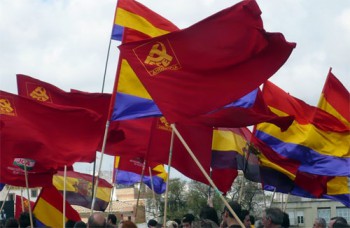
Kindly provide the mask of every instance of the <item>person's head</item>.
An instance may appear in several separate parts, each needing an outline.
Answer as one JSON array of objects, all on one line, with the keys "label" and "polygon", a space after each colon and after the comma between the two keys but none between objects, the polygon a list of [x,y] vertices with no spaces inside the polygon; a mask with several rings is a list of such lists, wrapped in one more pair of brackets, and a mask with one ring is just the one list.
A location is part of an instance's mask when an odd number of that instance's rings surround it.
[{"label": "person's head", "polygon": [[202,207],[202,208],[200,212],[200,215],[199,215],[201,219],[208,219],[212,221],[218,225],[219,225],[219,221],[217,213],[215,209],[211,207],[207,206],[206,206]]},{"label": "person's head", "polygon": [[79,221],[74,224],[74,228],[86,228],[87,226],[87,224],[86,223],[82,221]]},{"label": "person's head", "polygon": [[[30,220],[30,216],[29,212],[22,212],[19,217],[18,221],[21,228],[25,228],[29,226],[31,226]],[[36,220],[34,216],[32,216],[33,224],[35,228],[36,225]]]},{"label": "person's head", "polygon": [[335,220],[334,225],[333,223],[333,228],[348,228],[349,226],[346,219],[342,217],[337,217]]},{"label": "person's head", "polygon": [[255,223],[255,217],[252,215],[250,215],[250,221],[253,226]]},{"label": "person's head", "polygon": [[90,216],[88,219],[87,227],[92,228],[102,228],[106,226],[106,220],[102,212],[96,212],[91,215]]},{"label": "person's head", "polygon": [[267,228],[280,227],[280,226],[283,222],[283,213],[281,209],[277,208],[266,208],[263,214],[262,220],[264,227],[265,228]]},{"label": "person's head", "polygon": [[181,222],[182,227],[184,228],[188,228],[192,227],[192,224],[195,219],[194,215],[192,214],[185,214],[182,219]]},{"label": "person's head", "polygon": [[108,214],[107,221],[108,224],[116,225],[117,223],[117,219],[116,215],[112,214]]},{"label": "person's head", "polygon": [[316,218],[313,225],[313,228],[326,228],[327,226],[326,222],[324,218]]},{"label": "person's head", "polygon": [[[230,203],[229,201],[229,206],[230,206],[237,216],[239,216],[241,214],[242,210],[240,204],[236,201],[231,201]],[[234,218],[233,214],[232,214],[228,208],[228,207],[225,206],[224,210],[225,214],[226,212],[230,218]]]},{"label": "person's head", "polygon": [[250,228],[251,226],[250,216],[249,211],[244,209],[245,210],[242,210],[240,215],[239,217],[246,228]]},{"label": "person's head", "polygon": [[174,221],[167,221],[166,224],[166,228],[177,228],[178,226],[178,224]]},{"label": "person's head", "polygon": [[158,223],[156,220],[152,219],[150,219],[147,224],[149,228],[150,227],[156,227]]},{"label": "person's head", "polygon": [[5,226],[3,227],[10,228],[17,228],[19,227],[19,223],[18,222],[15,218],[8,218],[5,223]]},{"label": "person's head", "polygon": [[254,228],[264,228],[264,226],[261,219],[257,220],[256,220],[254,224]]},{"label": "person's head", "polygon": [[65,226],[66,228],[70,228],[74,227],[74,226],[76,222],[72,220],[67,220],[66,224],[65,222]]},{"label": "person's head", "polygon": [[136,224],[129,220],[125,221],[122,223],[122,224],[121,228],[137,228]]},{"label": "person's head", "polygon": [[289,214],[285,212],[283,212],[283,221],[281,225],[283,228],[289,228],[290,225]]},{"label": "person's head", "polygon": [[[232,214],[227,206],[225,206],[223,214],[223,222],[227,224],[227,226],[230,226],[234,224],[236,225],[239,224],[237,220],[235,219],[233,214]],[[241,215],[242,211],[240,204],[236,201],[233,201],[229,202],[229,205],[232,209],[235,214],[239,217]]]}]

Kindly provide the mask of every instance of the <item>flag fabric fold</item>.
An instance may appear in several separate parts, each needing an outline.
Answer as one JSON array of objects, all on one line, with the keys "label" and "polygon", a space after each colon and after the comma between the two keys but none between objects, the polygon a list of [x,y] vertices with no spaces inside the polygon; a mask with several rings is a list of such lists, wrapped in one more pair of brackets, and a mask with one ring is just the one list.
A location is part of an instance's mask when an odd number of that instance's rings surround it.
[{"label": "flag fabric fold", "polygon": [[[43,226],[50,227],[64,227],[63,220],[63,197],[61,193],[53,186],[49,187],[46,187],[42,189],[33,209],[33,213],[37,220],[37,226],[39,227]],[[79,213],[73,208],[71,206],[67,201],[66,204],[65,213],[66,217],[65,221],[71,220],[74,221],[80,221],[81,219]]]},{"label": "flag fabric fold", "polygon": [[132,0],[119,0],[116,8],[112,34],[112,39],[121,41],[123,37],[124,29],[131,29],[146,34],[150,37],[154,37],[168,33],[169,31],[173,31],[177,30],[177,27],[167,20],[140,3],[136,1]]},{"label": "flag fabric fold", "polygon": [[[313,155],[310,151],[328,153],[329,162],[334,157],[337,159],[343,159],[340,155],[345,153],[350,148],[346,145],[349,134],[346,130],[348,128],[340,121],[336,121],[327,109],[321,110],[311,106],[287,94],[271,83],[266,83],[264,89],[264,94],[268,103],[273,110],[280,115],[294,115],[295,119],[292,128],[283,133],[265,123],[257,125],[257,136],[265,141],[266,144],[255,138],[255,143],[260,147],[259,159],[262,167],[266,167],[279,175],[272,175],[275,177],[280,176],[286,183],[282,184],[282,181],[273,182],[269,176],[261,172],[261,176],[264,187],[264,189],[273,191],[275,189],[280,192],[288,193],[302,197],[315,198],[325,198],[335,200],[344,204],[345,206],[350,207],[350,191],[348,187],[349,177],[346,173],[348,166],[345,161],[344,163],[325,163]],[[304,146],[277,146],[276,139],[271,140],[272,137],[282,138],[284,143],[291,139],[286,134],[284,137],[278,136],[287,132],[291,137],[298,138],[303,138],[308,143],[308,147]],[[258,130],[274,129],[275,130],[263,133],[258,131]],[[317,134],[325,136],[320,141],[318,136],[312,132],[314,130]],[[307,154],[305,160],[301,159],[301,153]],[[343,176],[336,176],[336,174],[346,174]],[[333,171],[336,166],[338,171]],[[289,145],[296,143],[292,141]],[[305,144],[305,141],[299,141]],[[344,150],[344,153],[338,151]],[[302,147],[304,150],[299,151]],[[338,137],[330,137],[336,135]]]},{"label": "flag fabric fold", "polygon": [[101,116],[96,113],[86,109],[60,106],[55,107],[34,101],[30,99],[5,92],[0,91],[0,107],[1,125],[0,137],[1,153],[0,182],[17,186],[25,186],[24,170],[15,165],[24,162],[30,161],[31,168],[28,172],[29,186],[42,186],[46,183],[51,183],[53,173],[60,168],[73,165],[74,162],[79,161],[92,162],[95,157],[95,149],[99,143],[99,137],[103,132]]},{"label": "flag fabric fold", "polygon": [[[121,58],[119,62],[117,75],[116,76],[112,101],[111,113],[111,120],[123,120],[151,116],[160,116],[161,114],[158,107],[151,98],[149,94],[144,87],[129,64],[125,59]],[[120,0],[118,3],[115,15],[115,20],[114,25],[116,29],[112,30],[121,32],[120,39],[123,43],[133,41],[141,40],[162,35],[179,29],[169,21],[135,0]]]},{"label": "flag fabric fold", "polygon": [[[222,107],[243,96],[256,88],[276,72],[288,58],[295,46],[294,42],[289,44],[280,33],[268,33],[264,31],[259,8],[255,1],[243,1],[235,5],[209,17],[191,27],[147,40],[121,44],[120,49],[122,58],[126,59],[161,111],[170,123],[208,113]],[[207,31],[211,31],[211,35],[207,37]]]},{"label": "flag fabric fold", "polygon": [[[92,202],[92,175],[77,172],[73,171],[67,171],[66,176],[66,200],[72,205],[76,205],[81,206],[87,208],[91,208]],[[103,178],[99,178],[95,201],[94,210],[101,211],[105,211],[109,203],[111,195],[111,191],[113,186]],[[54,186],[63,194],[64,188],[64,171],[58,171],[54,176],[52,181]]]},{"label": "flag fabric fold", "polygon": [[266,122],[272,123],[281,128],[282,131],[286,130],[292,123],[294,118],[291,116],[280,117],[273,113],[268,107],[263,99],[260,88],[258,88],[244,96],[229,104],[224,107],[209,113],[190,119],[191,122],[197,122],[208,126],[228,128],[235,128],[244,127],[257,124],[257,123]]},{"label": "flag fabric fold", "polygon": [[[115,177],[114,182],[118,184],[122,184],[128,186],[132,185],[136,183],[140,183],[141,181],[145,184],[151,189],[158,194],[161,194],[165,192],[166,188],[167,173],[166,173],[163,165],[154,163],[153,164],[145,163],[144,171],[144,175],[142,178],[142,171],[144,164],[141,158],[130,157],[126,156],[121,157],[116,155],[115,160]],[[151,170],[151,176],[149,173],[149,167]]]},{"label": "flag fabric fold", "polygon": [[[71,92],[66,92],[53,85],[23,74],[17,74],[18,95],[26,97],[50,105],[59,105],[85,108],[93,111],[99,114],[103,120],[101,123],[101,128],[104,128],[106,125],[111,97],[111,94],[103,93],[88,93],[72,89]],[[108,130],[108,135],[106,144],[105,153],[113,156],[116,153],[112,150],[118,142],[124,139],[124,133],[118,129],[118,123],[111,123]],[[96,136],[100,138],[100,144],[95,150],[101,151],[102,145],[103,134]]]},{"label": "flag fabric fold", "polygon": [[345,87],[336,77],[330,70],[323,88],[321,96],[319,100],[318,107],[323,110],[331,114],[336,117],[349,127],[350,123],[350,93]]},{"label": "flag fabric fold", "polygon": [[349,128],[339,120],[333,116],[322,110],[311,106],[300,100],[291,96],[270,82],[266,82],[263,91],[265,101],[276,114],[281,115],[294,115],[295,119],[292,125],[284,132],[272,125],[265,123],[261,123],[257,125],[256,132],[257,137],[266,143],[275,151],[281,155],[300,162],[299,171],[313,174],[331,176],[350,176],[350,171],[348,168],[350,164],[350,139]]},{"label": "flag fabric fold", "polygon": [[[36,202],[30,201],[27,198],[23,197],[19,196],[21,195],[16,195],[15,202],[15,218],[18,219],[19,219],[21,213],[24,212],[29,212],[29,204],[31,208],[33,210],[35,203]],[[22,199],[20,198],[23,198],[23,208],[22,205]]]}]

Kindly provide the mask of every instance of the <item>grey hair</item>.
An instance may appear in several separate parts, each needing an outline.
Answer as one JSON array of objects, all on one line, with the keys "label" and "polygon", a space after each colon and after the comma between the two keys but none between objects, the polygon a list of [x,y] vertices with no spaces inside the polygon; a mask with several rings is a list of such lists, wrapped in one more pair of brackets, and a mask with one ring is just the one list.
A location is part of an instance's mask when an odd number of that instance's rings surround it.
[{"label": "grey hair", "polygon": [[265,210],[266,218],[269,218],[273,224],[276,224],[281,225],[283,222],[283,213],[281,209],[277,208],[268,208]]},{"label": "grey hair", "polygon": [[327,224],[324,218],[316,218],[315,221],[315,223],[319,224],[322,228],[326,228],[327,226]]}]

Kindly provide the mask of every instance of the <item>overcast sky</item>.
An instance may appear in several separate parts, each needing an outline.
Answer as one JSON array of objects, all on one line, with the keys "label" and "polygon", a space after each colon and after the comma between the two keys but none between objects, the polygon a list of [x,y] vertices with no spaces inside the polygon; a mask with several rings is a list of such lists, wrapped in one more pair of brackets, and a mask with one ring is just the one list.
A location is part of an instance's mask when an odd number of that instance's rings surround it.
[{"label": "overcast sky", "polygon": [[[117,0],[24,0],[20,1],[8,0],[0,0],[0,90],[17,93],[16,79],[15,75],[19,73],[28,75],[55,85],[64,90],[68,91],[72,88],[89,92],[102,92],[102,84],[115,8]],[[288,41],[296,42],[297,46],[286,63],[282,67],[270,80],[286,91],[312,105],[317,105],[320,94],[329,69],[333,67],[333,72],[349,91],[350,87],[350,0],[344,0],[332,1],[328,0],[257,0],[262,12],[265,30],[269,32],[282,32]],[[185,28],[206,17],[238,2],[237,0],[139,0],[144,4],[172,22],[180,28]],[[106,82],[103,92],[112,92],[119,51],[117,47],[120,43],[112,40],[107,68]]]}]

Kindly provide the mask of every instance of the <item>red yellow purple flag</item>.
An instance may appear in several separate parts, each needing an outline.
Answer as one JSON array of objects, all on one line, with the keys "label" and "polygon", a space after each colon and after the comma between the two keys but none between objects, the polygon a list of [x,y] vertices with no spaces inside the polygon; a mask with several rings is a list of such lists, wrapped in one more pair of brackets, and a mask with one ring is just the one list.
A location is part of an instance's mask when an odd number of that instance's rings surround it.
[{"label": "red yellow purple flag", "polygon": [[[66,172],[66,200],[72,205],[77,205],[88,208],[91,208],[92,200],[92,175],[76,172],[71,170]],[[99,178],[98,186],[96,196],[96,200],[94,206],[94,210],[101,211],[105,211],[108,205],[110,200],[111,192],[113,186],[103,178]],[[59,191],[64,192],[64,171],[59,171],[53,178],[53,184]]]},{"label": "red yellow purple flag", "polygon": [[285,63],[295,46],[295,43],[288,43],[282,34],[265,32],[260,14],[262,14],[255,0],[248,0],[239,3],[207,18],[191,27],[147,40],[122,44],[120,47],[121,57],[126,59],[161,111],[170,123],[208,113],[222,107],[243,96],[256,88],[270,77]]},{"label": "red yellow purple flag", "polygon": [[318,105],[319,108],[326,111],[336,117],[349,127],[350,123],[350,93],[345,87],[336,77],[330,70],[325,83],[323,89]]},{"label": "red yellow purple flag", "polygon": [[[63,220],[63,197],[61,193],[53,186],[47,187],[42,189],[33,209],[33,213],[37,220],[37,227],[43,226],[50,227],[64,227]],[[65,202],[66,206],[65,211],[66,218],[65,221],[69,220],[76,221],[80,221],[81,219],[79,213],[73,208],[71,206],[68,202]]]}]

